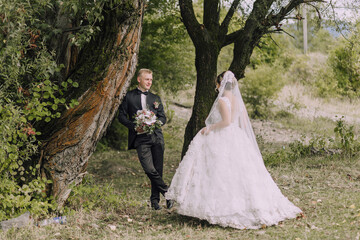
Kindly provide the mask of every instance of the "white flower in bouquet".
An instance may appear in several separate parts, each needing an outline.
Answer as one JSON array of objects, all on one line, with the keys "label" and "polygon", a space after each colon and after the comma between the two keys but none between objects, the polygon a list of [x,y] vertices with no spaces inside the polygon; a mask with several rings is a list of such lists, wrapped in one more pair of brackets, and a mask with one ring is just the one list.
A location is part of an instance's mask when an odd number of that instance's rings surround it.
[{"label": "white flower in bouquet", "polygon": [[134,120],[135,126],[135,132],[136,130],[138,134],[145,133],[147,133],[152,134],[156,128],[160,128],[162,124],[163,123],[159,120],[157,120],[155,113],[147,109],[144,110],[138,110],[135,116],[135,122]]}]

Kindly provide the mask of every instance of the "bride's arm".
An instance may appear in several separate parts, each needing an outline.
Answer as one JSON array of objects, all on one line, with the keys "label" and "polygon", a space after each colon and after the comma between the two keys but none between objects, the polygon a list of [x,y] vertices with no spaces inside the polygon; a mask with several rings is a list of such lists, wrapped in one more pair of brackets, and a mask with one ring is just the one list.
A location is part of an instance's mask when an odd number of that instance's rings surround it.
[{"label": "bride's arm", "polygon": [[231,117],[230,112],[227,105],[224,100],[220,99],[219,102],[219,108],[222,119],[221,121],[211,125],[207,127],[204,127],[201,131],[202,134],[207,134],[211,131],[217,129],[223,128],[229,126],[231,122]]}]

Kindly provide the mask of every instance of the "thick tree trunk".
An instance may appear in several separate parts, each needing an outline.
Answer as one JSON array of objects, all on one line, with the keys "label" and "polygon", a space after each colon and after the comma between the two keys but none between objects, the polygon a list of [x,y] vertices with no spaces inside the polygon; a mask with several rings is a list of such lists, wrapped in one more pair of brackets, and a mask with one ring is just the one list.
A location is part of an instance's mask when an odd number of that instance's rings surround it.
[{"label": "thick tree trunk", "polygon": [[[80,183],[85,173],[89,158],[95,149],[97,143],[112,120],[135,72],[141,32],[144,9],[144,0],[129,0],[123,9],[107,9],[101,32],[86,46],[82,49],[79,55],[69,52],[62,55],[61,60],[67,62],[66,67],[67,77],[79,83],[80,87],[71,94],[72,98],[77,97],[79,105],[64,112],[59,120],[52,124],[49,137],[42,146],[42,174],[53,181],[50,190],[60,207],[64,204],[71,191],[71,185]],[[71,47],[65,44],[64,51],[71,51]]]},{"label": "thick tree trunk", "polygon": [[[191,118],[186,128],[182,156],[186,153],[188,146],[195,135],[204,125],[205,120],[215,96],[213,89],[217,70],[217,58],[221,48],[230,44],[234,43],[234,53],[233,60],[229,69],[233,72],[238,79],[244,77],[245,69],[250,62],[250,58],[255,47],[263,35],[274,30],[270,30],[274,25],[279,31],[280,25],[278,24],[300,4],[306,2],[302,0],[278,1],[276,2],[286,4],[275,14],[270,9],[276,0],[255,0],[252,11],[247,19],[244,27],[227,35],[231,19],[240,1],[236,0],[232,2],[231,6],[221,24],[219,23],[220,17],[219,12],[220,0],[204,0],[204,11],[203,24],[198,23],[191,0],[179,0],[182,18],[185,26],[194,44],[196,51],[196,61],[197,79],[194,106]],[[312,0],[307,2],[322,2],[322,0]]]},{"label": "thick tree trunk", "polygon": [[210,44],[203,44],[202,47],[196,47],[196,59],[195,61],[197,73],[197,77],[196,90],[195,95],[194,104],[191,117],[186,127],[184,138],[184,142],[182,152],[182,158],[186,152],[191,141],[198,131],[205,126],[205,120],[210,110],[214,100],[216,96],[215,87],[215,80],[217,76],[217,61],[219,53],[218,47]]}]

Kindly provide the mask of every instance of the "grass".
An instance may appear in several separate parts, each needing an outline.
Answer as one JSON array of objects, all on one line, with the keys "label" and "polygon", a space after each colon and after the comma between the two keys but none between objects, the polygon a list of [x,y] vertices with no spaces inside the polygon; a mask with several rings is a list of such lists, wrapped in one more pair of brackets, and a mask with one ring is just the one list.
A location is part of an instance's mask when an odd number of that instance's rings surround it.
[{"label": "grass", "polygon": [[[88,169],[89,174],[85,179],[83,184],[75,188],[68,202],[67,207],[62,214],[67,216],[67,225],[50,225],[43,227],[32,226],[20,229],[12,229],[5,232],[0,232],[0,239],[153,239],[360,239],[360,158],[356,156],[349,158],[338,156],[325,156],[303,157],[291,163],[286,163],[267,168],[282,191],[287,197],[304,211],[305,218],[287,220],[277,226],[272,226],[258,230],[240,230],[229,228],[223,228],[197,219],[179,215],[174,211],[165,210],[163,198],[161,203],[164,208],[160,211],[154,211],[149,208],[149,201],[150,187],[149,182],[138,161],[136,151],[112,151],[95,153],[90,159]],[[184,129],[184,121],[175,117],[172,123],[165,128],[166,149],[164,167],[164,180],[169,183],[179,163]],[[266,145],[271,143],[262,143]]]},{"label": "grass", "polygon": [[[82,185],[75,187],[64,211],[59,214],[67,216],[67,225],[50,225],[42,227],[30,226],[25,228],[0,231],[0,240],[17,239],[76,239],[80,240],[91,239],[202,239],[298,239],[360,239],[360,156],[347,157],[336,155],[311,156],[300,157],[294,161],[286,161],[279,159],[278,164],[266,166],[283,193],[287,197],[304,211],[305,217],[285,221],[279,225],[257,230],[241,230],[210,225],[206,221],[179,215],[174,210],[170,211],[165,209],[165,200],[160,201],[163,207],[162,211],[152,211],[149,205],[150,184],[140,165],[135,151],[112,151],[98,152],[91,157],[88,166],[88,174],[85,178]],[[180,161],[183,139],[188,113],[184,112],[179,116],[174,116],[171,122],[165,126],[164,131],[166,146],[164,166],[164,181],[170,183]],[[298,116],[284,111],[272,120],[276,129],[290,130],[298,134],[333,136],[334,122],[327,117],[315,117],[310,120],[304,116]],[[267,142],[259,137],[259,143],[264,155],[283,148],[284,142]],[[184,92],[179,98],[174,100],[184,105],[191,105],[189,98]],[[360,134],[358,126],[354,133]]]}]

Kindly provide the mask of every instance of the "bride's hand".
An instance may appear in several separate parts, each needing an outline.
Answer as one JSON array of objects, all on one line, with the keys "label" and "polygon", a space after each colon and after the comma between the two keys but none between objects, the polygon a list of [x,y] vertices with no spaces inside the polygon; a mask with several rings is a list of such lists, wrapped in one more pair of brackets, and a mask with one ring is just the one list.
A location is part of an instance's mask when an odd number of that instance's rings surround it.
[{"label": "bride's hand", "polygon": [[202,134],[205,135],[203,134],[208,135],[210,132],[210,127],[208,128],[209,127],[205,127],[201,129],[201,134]]}]

